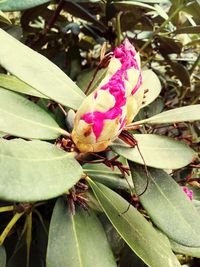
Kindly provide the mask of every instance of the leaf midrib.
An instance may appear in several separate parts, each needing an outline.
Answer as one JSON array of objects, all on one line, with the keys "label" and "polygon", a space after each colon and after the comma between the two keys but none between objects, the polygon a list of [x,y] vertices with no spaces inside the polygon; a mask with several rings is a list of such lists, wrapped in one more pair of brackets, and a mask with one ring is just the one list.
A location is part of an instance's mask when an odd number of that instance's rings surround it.
[{"label": "leaf midrib", "polygon": [[86,170],[83,166],[83,170],[86,172],[95,172],[97,174],[106,174],[114,176],[114,175],[118,175],[122,176],[123,175],[119,172],[114,172],[102,170],[96,169],[87,169],[86,167]]},{"label": "leaf midrib", "polygon": [[78,258],[79,262],[81,267],[83,267],[81,256],[80,248],[78,240],[78,238],[76,230],[74,217],[75,216],[71,215],[72,228],[74,233],[75,242],[77,250]]},{"label": "leaf midrib", "polygon": [[[50,126],[46,124],[42,124],[42,123],[36,121],[32,121],[28,119],[15,114],[2,109],[0,109],[0,111],[1,111],[10,115],[19,119],[19,120],[23,120],[30,123],[30,124],[37,125],[41,126],[48,129],[52,129],[59,133],[63,132],[61,131],[62,129],[58,127],[57,128],[55,127]],[[55,123],[54,120],[53,122]]]},{"label": "leaf midrib", "polygon": [[181,214],[177,209],[177,207],[172,205],[172,203],[167,197],[162,190],[160,186],[156,183],[155,178],[154,180],[152,176],[150,176],[151,179],[153,183],[154,183],[158,190],[161,194],[166,199],[169,204],[169,206],[171,206],[175,212],[177,215],[178,213],[178,217],[181,218],[181,221],[186,222],[187,226],[188,224],[190,229],[191,228],[194,235],[198,235],[197,234],[191,226],[183,216],[181,216]]},{"label": "leaf midrib", "polygon": [[[111,200],[103,193],[99,187],[95,184],[100,191],[104,196],[110,203],[111,207],[112,205],[113,207],[117,212],[118,213],[120,214],[120,211],[113,205]],[[144,236],[142,234],[138,229],[134,228],[134,229],[138,234],[141,238],[142,239],[143,239],[146,244],[148,243]],[[155,249],[152,245],[152,247],[155,252],[155,254],[161,255],[162,259],[163,258],[162,254],[159,254],[157,250],[158,249]],[[166,253],[165,249],[164,252],[164,256],[165,254],[164,258],[168,258],[169,254],[170,253]],[[130,227],[131,228],[132,228],[131,225],[127,219],[123,216],[124,219]],[[102,205],[101,203],[101,205],[103,209],[109,218],[111,217],[107,214],[107,213],[103,206]],[[121,233],[120,232],[115,225],[113,225],[117,231],[117,232]],[[124,238],[128,244],[132,247],[132,245],[125,239],[127,238]],[[165,243],[164,246],[160,246],[160,250],[162,250],[163,247],[165,247]],[[161,239],[159,240],[160,244],[161,242],[163,243]],[[147,264],[146,260],[143,261]],[[134,252],[137,254],[140,254],[138,253]],[[96,193],[95,194],[97,197]],[[112,221],[111,218],[110,220]]]},{"label": "leaf midrib", "polygon": [[[175,148],[161,147],[156,147],[156,151],[159,150],[167,150],[178,151],[182,150],[183,147],[179,148]],[[121,145],[117,144],[115,145],[116,144],[112,145],[112,147],[116,147],[119,148],[117,147],[121,148],[120,147],[129,149],[130,147],[130,149],[134,147],[127,146],[129,145],[123,145],[123,144]],[[140,146],[140,149],[147,150],[147,149],[150,150],[154,150],[155,152],[155,145],[154,147],[148,146],[144,145],[146,146],[141,145],[143,146]],[[186,146],[185,148],[187,148]]]},{"label": "leaf midrib", "polygon": [[39,162],[44,161],[59,160],[61,160],[65,158],[70,157],[73,159],[72,154],[70,154],[70,155],[66,153],[66,155],[56,157],[48,158],[50,159],[44,158],[24,158],[13,156],[2,154],[0,154],[0,156],[5,158],[9,158],[21,161],[36,161],[34,162],[41,161]]}]

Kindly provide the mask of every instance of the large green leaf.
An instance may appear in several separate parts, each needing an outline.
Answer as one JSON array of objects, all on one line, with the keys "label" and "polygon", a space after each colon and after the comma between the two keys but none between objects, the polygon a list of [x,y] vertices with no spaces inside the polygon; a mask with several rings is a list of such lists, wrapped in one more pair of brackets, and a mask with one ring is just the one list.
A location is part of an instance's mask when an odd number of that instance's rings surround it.
[{"label": "large green leaf", "polygon": [[0,137],[2,137],[6,135],[6,133],[2,132],[0,132]]},{"label": "large green leaf", "polygon": [[186,106],[182,107],[166,111],[154,116],[147,119],[146,119],[132,123],[132,125],[139,124],[147,123],[152,124],[169,123],[173,123],[187,121],[193,121],[200,120],[200,104],[196,104],[198,105],[194,105]]},{"label": "large green leaf", "polygon": [[142,71],[142,87],[143,85],[144,89],[148,89],[148,91],[145,95],[145,100],[144,98],[145,103],[143,106],[143,107],[148,105],[156,99],[159,95],[161,91],[161,84],[157,76],[153,71],[149,69],[150,70],[146,70]]},{"label": "large green leaf", "polygon": [[[85,91],[93,78],[94,73],[95,75],[96,68],[92,69],[87,69],[81,72],[78,77],[77,80],[77,85],[84,91]],[[97,73],[94,79],[94,80],[91,85],[90,88],[89,92],[91,92],[95,90],[98,86],[103,78],[105,77],[107,70],[107,68],[101,68]]]},{"label": "large green leaf", "polygon": [[0,64],[11,73],[37,90],[41,93],[66,106],[76,109],[78,109],[83,100],[85,96],[78,86],[66,75],[59,68],[46,58],[23,44],[2,30],[0,30],[0,40],[1,44],[0,55]]},{"label": "large green leaf", "polygon": [[43,98],[47,98],[48,97],[44,95],[39,92],[29,85],[20,80],[14,76],[2,74],[0,74],[0,87],[17,92],[24,94],[30,95]]},{"label": "large green leaf", "polygon": [[[168,137],[151,134],[135,134],[134,137],[137,140],[139,149],[141,153],[141,155],[138,150],[137,147],[133,148],[129,146],[120,140],[116,140],[111,147],[115,152],[128,159],[132,161],[136,162],[140,164],[144,164],[144,160],[147,166],[159,168],[174,169],[180,168],[189,164],[194,158],[196,154],[192,149],[182,142],[174,140]],[[144,159],[143,162],[142,155]]]},{"label": "large green leaf", "polygon": [[0,88],[0,131],[13,135],[22,137],[26,138],[45,139],[56,139],[60,135],[65,133],[65,131],[61,129],[54,119],[44,110],[34,103],[23,97],[13,92]]},{"label": "large green leaf", "polygon": [[6,14],[4,14],[0,9],[0,22],[2,22],[9,25],[12,25],[12,23]]},{"label": "large green leaf", "polygon": [[171,247],[173,251],[177,253],[186,255],[198,258],[200,258],[200,247],[194,247],[184,246],[171,240],[170,241]]},{"label": "large green leaf", "polygon": [[133,189],[133,184],[132,180],[130,176],[126,176],[126,178],[122,177],[122,173],[121,172],[116,170],[112,170],[104,165],[100,164],[85,164],[87,165],[83,165],[83,170],[88,176],[93,178],[96,181],[104,184],[109,187],[120,190],[124,190],[129,191],[132,189]]},{"label": "large green leaf", "polygon": [[196,33],[200,33],[200,26],[198,25],[196,26],[190,26],[179,28],[172,33],[176,34],[180,34],[185,33],[189,34]]},{"label": "large green leaf", "polygon": [[154,228],[145,219],[133,206],[129,206],[129,203],[116,193],[102,184],[94,183],[92,180],[88,179],[88,181],[98,200],[104,211],[111,222],[118,232],[135,253],[149,266],[154,267],[161,267],[180,266],[180,265],[173,253],[161,238]]},{"label": "large green leaf", "polygon": [[16,0],[1,0],[0,3],[0,9],[4,11],[13,11],[22,10],[34,7],[52,1],[50,0]]},{"label": "large green leaf", "polygon": [[47,267],[56,267],[54,266],[64,267],[68,266],[73,267],[103,267],[101,266],[112,267],[117,266],[114,259],[112,252],[107,241],[105,233],[101,224],[94,213],[90,209],[89,213],[84,210],[78,207],[74,216],[71,213],[64,203],[62,199],[58,199],[54,209],[51,221],[50,228],[46,263],[47,261]]},{"label": "large green leaf", "polygon": [[74,158],[72,153],[68,153],[47,142],[35,140],[36,141],[26,141],[19,139],[10,140],[0,139],[0,199],[12,201],[35,201],[49,199],[62,194],[72,187],[80,178],[82,174],[82,169],[81,167]]},{"label": "large green leaf", "polygon": [[5,267],[6,265],[6,254],[5,250],[3,246],[0,246],[0,265],[1,267]]},{"label": "large green leaf", "polygon": [[155,224],[159,228],[169,237],[175,241],[183,245],[193,247],[200,247],[200,217],[197,211],[189,199],[180,187],[167,173],[162,170],[157,169],[149,168],[149,173],[148,178],[144,168],[144,167],[130,162],[130,166],[133,180],[135,186],[135,190],[137,194],[141,194],[144,190],[147,183],[147,178],[149,183],[147,188],[145,192],[139,197],[140,201]]}]

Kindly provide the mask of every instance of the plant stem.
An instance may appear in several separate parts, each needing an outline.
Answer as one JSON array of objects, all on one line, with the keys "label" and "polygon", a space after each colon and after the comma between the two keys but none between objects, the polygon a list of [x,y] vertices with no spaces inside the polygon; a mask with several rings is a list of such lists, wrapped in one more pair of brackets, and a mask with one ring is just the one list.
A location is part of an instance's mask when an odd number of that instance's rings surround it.
[{"label": "plant stem", "polygon": [[97,74],[99,70],[99,66],[96,67],[98,68],[96,68],[92,78],[89,83],[89,84],[84,93],[85,93],[86,96],[88,93],[89,93],[91,85],[92,85],[93,81],[94,81]]},{"label": "plant stem", "polygon": [[61,104],[58,103],[58,106],[65,116],[66,118],[67,114],[67,113]]},{"label": "plant stem", "polygon": [[2,212],[13,211],[14,207],[13,204],[12,206],[8,206],[0,207],[0,214]]},{"label": "plant stem", "polygon": [[53,26],[55,23],[59,15],[62,10],[64,4],[64,0],[60,0],[55,11],[53,15],[49,21],[44,29],[40,32],[38,37],[32,41],[29,45],[31,48],[36,44],[42,39],[43,39],[43,38]]},{"label": "plant stem", "polygon": [[116,42],[116,46],[119,46],[121,43],[121,24],[120,19],[121,21],[121,16],[123,13],[121,10],[117,15],[116,24],[117,38]]},{"label": "plant stem", "polygon": [[30,252],[32,237],[32,212],[29,212],[31,213],[27,215],[26,218],[27,227],[26,232],[26,238],[27,254],[27,267],[29,266],[30,256]]},{"label": "plant stem", "polygon": [[2,245],[5,239],[12,228],[19,219],[24,213],[24,212],[20,213],[16,213],[10,221],[0,236],[0,245]]}]

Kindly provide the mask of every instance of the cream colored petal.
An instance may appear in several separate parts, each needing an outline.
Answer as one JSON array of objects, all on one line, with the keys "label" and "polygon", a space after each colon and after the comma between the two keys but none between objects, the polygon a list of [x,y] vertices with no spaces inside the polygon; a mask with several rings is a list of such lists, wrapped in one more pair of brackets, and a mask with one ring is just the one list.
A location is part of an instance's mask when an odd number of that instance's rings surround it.
[{"label": "cream colored petal", "polygon": [[127,99],[127,120],[126,124],[128,124],[132,122],[135,116],[136,116],[140,109],[141,108],[144,97],[144,88],[141,86],[134,95],[130,95]]},{"label": "cream colored petal", "polygon": [[125,80],[125,86],[127,94],[127,96],[129,96],[134,88],[137,84],[140,72],[139,74],[139,71],[133,68],[132,68],[128,70],[127,69],[128,80]]},{"label": "cream colored petal", "polygon": [[140,70],[141,68],[141,62],[139,52],[135,55],[135,58],[139,67]]},{"label": "cream colored petal", "polygon": [[109,140],[113,140],[113,138],[116,138],[118,136],[119,132],[120,125],[119,123],[119,119],[114,119],[116,120],[104,120],[104,126],[100,136],[98,139],[98,142],[103,141]]},{"label": "cream colored petal", "polygon": [[107,73],[103,80],[101,81],[98,87],[95,91],[97,91],[104,85],[110,81],[108,80],[112,77]]},{"label": "cream colored petal", "polygon": [[90,94],[87,98],[85,98],[81,105],[76,114],[75,120],[79,120],[82,115],[89,112],[93,112],[95,105],[94,97],[94,93]]},{"label": "cream colored petal", "polygon": [[95,100],[94,112],[95,111],[105,112],[107,111],[115,105],[115,98],[114,96],[110,94],[109,90],[98,90],[97,92],[97,96]]},{"label": "cream colored petal", "polygon": [[121,67],[122,65],[119,59],[118,59],[114,57],[112,57],[108,66],[108,74],[109,76],[113,76]]},{"label": "cream colored petal", "polygon": [[74,128],[74,130],[76,133],[76,135],[79,140],[80,141],[86,143],[95,143],[96,141],[95,135],[94,134],[92,130],[90,134],[88,134],[88,132],[89,124],[87,123],[83,120],[79,120],[78,125],[77,123],[77,127]]}]

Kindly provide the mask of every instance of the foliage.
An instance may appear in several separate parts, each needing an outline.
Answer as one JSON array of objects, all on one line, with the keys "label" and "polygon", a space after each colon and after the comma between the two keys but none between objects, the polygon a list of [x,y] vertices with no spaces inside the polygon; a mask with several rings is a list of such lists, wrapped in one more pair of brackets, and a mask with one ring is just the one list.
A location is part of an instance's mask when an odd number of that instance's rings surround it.
[{"label": "foliage", "polygon": [[[40,1],[2,0],[0,4],[0,111],[0,197],[1,201],[0,212],[1,223],[0,248],[0,267],[45,266],[49,267],[60,266],[107,266],[128,266],[177,267],[183,264],[190,266],[199,266],[200,250],[199,227],[200,220],[199,147],[200,137],[199,50],[200,14],[199,1],[170,0],[142,0],[128,1],[112,0]],[[123,41],[127,36],[140,53],[144,82],[148,85],[145,102],[136,118],[126,128],[135,143],[135,148],[118,138],[104,151],[97,153],[79,153],[71,138],[75,114],[88,93],[93,92],[105,76],[108,64],[106,55]],[[186,186],[193,191],[193,202],[183,193],[182,186]]]}]

